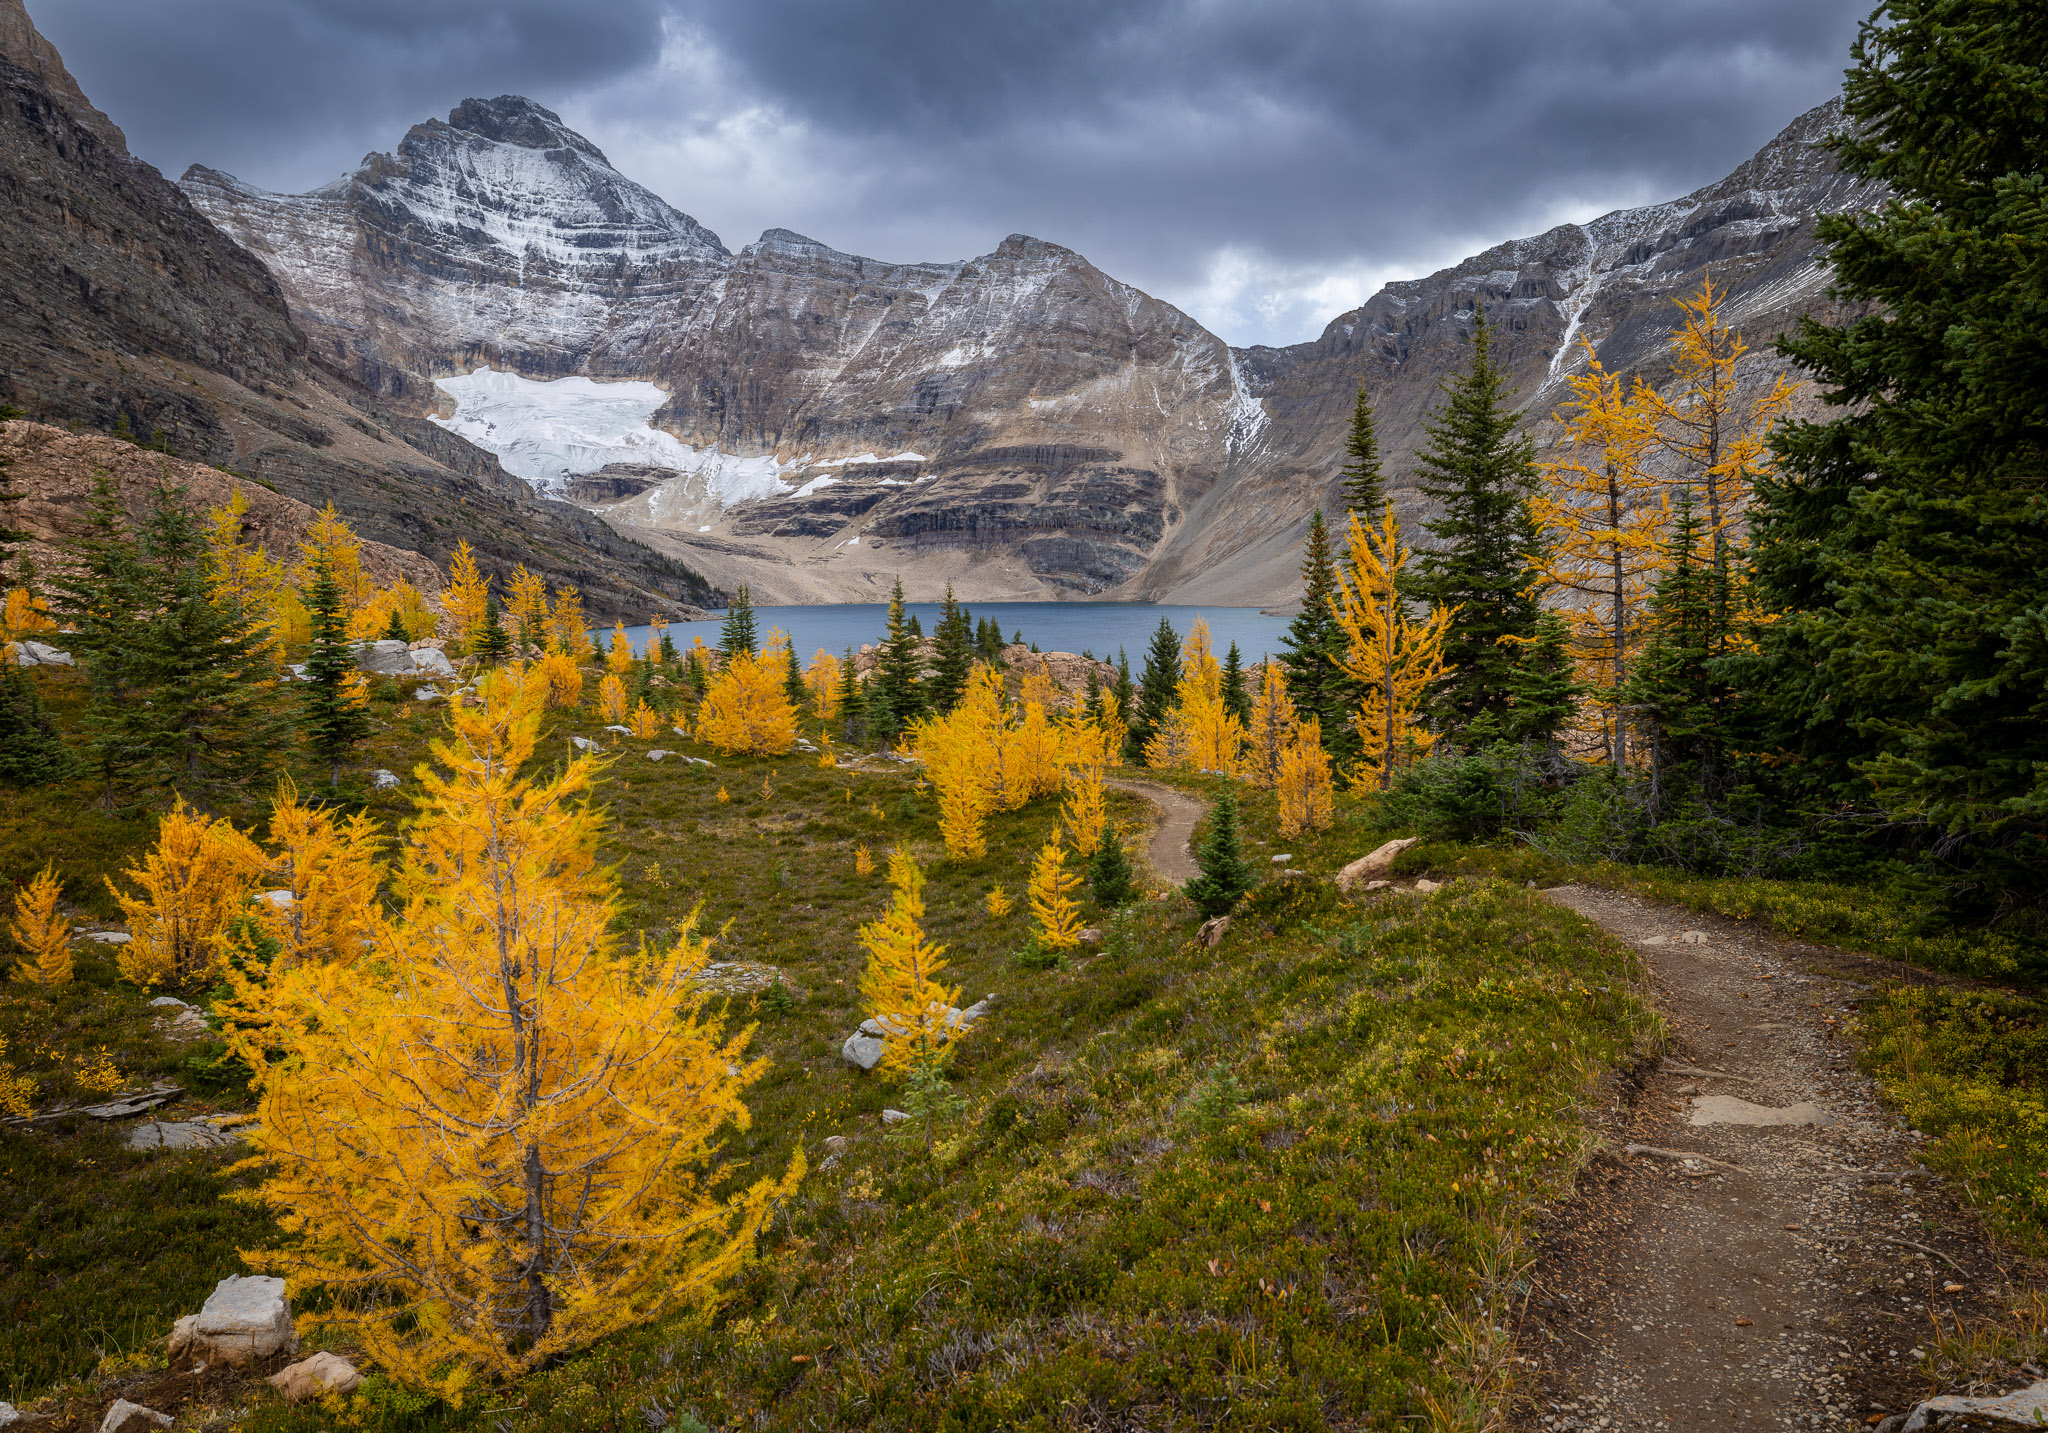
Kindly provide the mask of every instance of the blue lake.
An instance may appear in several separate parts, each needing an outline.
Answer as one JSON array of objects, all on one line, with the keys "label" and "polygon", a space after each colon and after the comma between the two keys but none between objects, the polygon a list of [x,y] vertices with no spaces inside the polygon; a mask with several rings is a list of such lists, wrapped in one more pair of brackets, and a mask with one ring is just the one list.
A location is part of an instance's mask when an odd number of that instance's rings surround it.
[{"label": "blue lake", "polygon": [[[1207,621],[1219,660],[1234,640],[1248,663],[1279,652],[1288,618],[1263,615],[1257,608],[1183,606],[1098,602],[992,602],[966,605],[974,620],[995,619],[1007,641],[1018,634],[1044,651],[1086,652],[1113,662],[1120,648],[1126,652],[1135,672],[1142,668],[1145,649],[1162,616],[1184,638],[1197,616]],[[881,640],[886,634],[887,604],[756,606],[756,627],[763,640],[772,627],[789,634],[795,651],[807,664],[819,648],[837,655]],[[669,633],[678,649],[687,649],[693,637],[701,637],[707,646],[717,646],[723,617],[700,622],[670,624]],[[934,631],[942,609],[935,603],[907,603],[906,610],[917,617],[927,635]],[[636,652],[643,651],[651,629],[643,625],[626,628]]]}]

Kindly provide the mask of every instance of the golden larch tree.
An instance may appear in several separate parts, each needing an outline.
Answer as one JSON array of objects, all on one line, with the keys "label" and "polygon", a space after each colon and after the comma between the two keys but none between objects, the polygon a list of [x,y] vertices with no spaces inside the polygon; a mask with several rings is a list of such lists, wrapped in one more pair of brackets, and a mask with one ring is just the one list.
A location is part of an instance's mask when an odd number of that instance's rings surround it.
[{"label": "golden larch tree", "polygon": [[906,737],[922,762],[939,801],[941,833],[950,856],[973,860],[987,854],[982,825],[998,804],[1004,731],[1000,679],[989,667],[977,666],[961,699],[951,711],[914,721]]},{"label": "golden larch tree", "polygon": [[14,971],[15,979],[50,990],[70,983],[73,976],[70,922],[59,908],[62,884],[50,863],[14,895],[15,918],[10,925],[11,934],[21,954]]},{"label": "golden larch tree", "polygon": [[667,637],[668,621],[658,613],[651,616],[649,622],[649,636],[644,659],[652,664],[659,665],[663,660],[663,644]]},{"label": "golden larch tree", "polygon": [[548,622],[549,639],[552,644],[580,662],[590,653],[591,641],[579,591],[575,586],[556,587]]},{"label": "golden larch tree", "polygon": [[893,849],[888,858],[888,877],[892,890],[890,907],[880,919],[862,926],[859,935],[870,956],[858,986],[869,1016],[884,1032],[880,1069],[890,1077],[903,1078],[919,1066],[934,1063],[948,1055],[947,1042],[965,1032],[948,1025],[948,1012],[958,1004],[959,988],[941,985],[936,978],[946,967],[943,947],[928,942],[923,929],[925,876],[912,857],[901,849]]},{"label": "golden larch tree", "polygon": [[1646,388],[1606,373],[1587,342],[1585,371],[1568,379],[1572,396],[1554,415],[1563,429],[1566,456],[1543,463],[1544,486],[1532,500],[1532,510],[1544,529],[1543,576],[1566,597],[1562,607],[1572,633],[1575,666],[1605,712],[1604,752],[1616,767],[1627,764],[1626,724],[1613,709],[1641,638],[1649,594],[1665,566],[1664,545],[1669,506],[1665,486],[1646,466],[1658,439],[1656,411]]},{"label": "golden larch tree", "polygon": [[623,620],[615,621],[606,655],[606,664],[609,671],[622,677],[631,673],[635,660],[630,640],[627,635]]},{"label": "golden larch tree", "polygon": [[509,588],[507,604],[517,637],[521,643],[541,647],[546,645],[550,613],[546,583],[543,578],[521,565],[516,568]]},{"label": "golden larch tree", "polygon": [[813,715],[826,722],[834,721],[839,714],[839,687],[841,675],[841,660],[825,649],[819,648],[804,674],[805,684],[812,697]]},{"label": "golden larch tree", "polygon": [[510,1380],[619,1329],[680,1312],[705,1312],[752,1254],[761,1223],[804,1173],[801,1151],[783,1176],[727,1193],[720,1130],[750,1124],[744,1093],[766,1066],[744,1054],[752,1029],[729,1031],[697,979],[710,945],[688,928],[666,952],[624,949],[613,929],[617,895],[597,855],[603,820],[587,801],[597,765],[586,756],[547,781],[519,774],[533,754],[547,689],[537,672],[499,669],[479,681],[476,706],[450,706],[451,735],[435,742],[395,881],[403,910],[377,921],[369,957],[351,964],[305,964],[286,974],[291,1001],[307,1015],[288,1058],[270,1063],[258,1077],[260,1119],[250,1135],[268,1177],[259,1192],[294,1242],[249,1258],[325,1299],[301,1324],[337,1328],[394,1378],[460,1404],[482,1379]]},{"label": "golden larch tree", "polygon": [[535,666],[548,687],[548,706],[558,709],[573,709],[580,705],[584,681],[583,672],[574,657],[558,649],[549,649]]},{"label": "golden larch tree", "polygon": [[329,502],[309,525],[300,543],[300,560],[293,576],[302,592],[310,588],[316,571],[324,562],[340,591],[343,610],[348,614],[353,635],[356,615],[368,603],[375,589],[374,582],[362,565],[360,539]]},{"label": "golden larch tree", "polygon": [[1058,759],[1065,773],[1065,796],[1061,820],[1076,853],[1083,857],[1092,856],[1101,843],[1106,811],[1105,773],[1115,758],[1120,739],[1116,729],[1115,696],[1104,695],[1105,720],[1092,720],[1077,706],[1063,714],[1058,727]]},{"label": "golden larch tree", "polygon": [[215,596],[239,605],[252,621],[268,629],[273,641],[302,644],[310,635],[309,617],[285,567],[253,540],[245,541],[244,531],[248,500],[239,489],[225,503],[210,510],[204,526],[208,585]]},{"label": "golden larch tree", "polygon": [[1176,709],[1169,713],[1159,732],[1145,748],[1147,764],[1155,769],[1186,768],[1232,776],[1239,772],[1245,735],[1241,722],[1229,712],[1223,698],[1221,666],[1213,654],[1207,621],[1197,617],[1183,643]]},{"label": "golden larch tree", "polygon": [[407,641],[417,641],[432,635],[439,624],[424,595],[405,578],[401,577],[386,587],[374,589],[350,620],[351,635],[358,639],[379,639],[385,637],[395,617]]},{"label": "golden larch tree", "polygon": [[1035,859],[1028,886],[1029,905],[1037,925],[1037,937],[1041,945],[1055,951],[1074,950],[1080,943],[1081,920],[1079,904],[1074,898],[1080,884],[1080,875],[1065,868],[1065,849],[1056,837],[1044,845]]},{"label": "golden larch tree", "polygon": [[640,700],[636,705],[627,723],[635,737],[642,740],[651,740],[659,734],[661,727],[661,716],[644,700]]},{"label": "golden larch tree", "polygon": [[1439,607],[1420,623],[1410,618],[1399,591],[1399,578],[1412,553],[1401,542],[1391,500],[1378,523],[1368,527],[1355,511],[1349,515],[1348,558],[1337,567],[1335,616],[1348,642],[1340,666],[1359,686],[1362,701],[1351,719],[1361,741],[1361,757],[1353,778],[1354,788],[1389,788],[1395,770],[1427,753],[1436,736],[1420,725],[1420,702],[1429,685],[1444,673],[1442,640],[1455,610]]},{"label": "golden larch tree", "polygon": [[1798,389],[1780,372],[1767,384],[1745,395],[1738,370],[1749,349],[1740,332],[1729,327],[1721,311],[1726,298],[1707,276],[1695,294],[1675,301],[1682,315],[1670,342],[1671,381],[1660,391],[1645,390],[1645,399],[1662,429],[1662,444],[1681,464],[1677,480],[1690,486],[1711,538],[1712,556],[1717,565],[1726,559],[1732,535],[1746,509],[1757,476],[1769,470],[1769,431],[1782,419]]},{"label": "golden larch tree", "polygon": [[779,632],[771,632],[759,656],[743,651],[729,658],[711,678],[697,718],[697,737],[725,752],[784,755],[794,746],[797,734],[796,713],[785,691],[786,645]]},{"label": "golden larch tree", "polygon": [[470,544],[464,539],[458,545],[450,560],[448,579],[440,595],[441,604],[467,649],[474,650],[482,638],[490,600],[490,579],[480,571]]},{"label": "golden larch tree", "polygon": [[1287,690],[1284,670],[1278,662],[1268,661],[1262,665],[1259,686],[1253,701],[1243,771],[1244,778],[1252,785],[1266,789],[1276,789],[1280,780],[1284,753],[1298,735],[1300,724],[1296,709]]},{"label": "golden larch tree", "polygon": [[1013,902],[1000,884],[990,888],[984,899],[984,909],[991,918],[999,919],[1008,915],[1013,908]]},{"label": "golden larch tree", "polygon": [[610,724],[623,724],[628,712],[626,690],[617,672],[608,672],[600,679],[597,696],[597,712],[602,720]]},{"label": "golden larch tree", "polygon": [[133,894],[106,880],[130,927],[131,941],[117,948],[117,964],[123,976],[139,985],[193,985],[212,974],[222,953],[222,938],[230,922],[244,911],[267,860],[258,846],[225,819],[210,818],[185,806],[180,797],[160,822],[158,838],[139,865],[128,868],[121,874],[140,894]]},{"label": "golden larch tree", "polygon": [[1276,786],[1279,826],[1282,833],[1291,836],[1307,831],[1327,829],[1334,820],[1334,793],[1331,761],[1321,742],[1320,719],[1312,717],[1301,723],[1282,751]]}]

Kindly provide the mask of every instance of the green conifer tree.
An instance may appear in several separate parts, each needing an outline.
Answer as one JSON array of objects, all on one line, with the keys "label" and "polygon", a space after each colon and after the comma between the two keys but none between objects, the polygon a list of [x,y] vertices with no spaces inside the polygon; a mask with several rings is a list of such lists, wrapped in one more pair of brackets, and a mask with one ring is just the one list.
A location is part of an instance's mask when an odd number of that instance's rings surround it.
[{"label": "green conifer tree", "polygon": [[328,562],[317,561],[304,597],[309,613],[311,633],[300,698],[299,728],[314,762],[328,767],[331,787],[338,785],[340,765],[370,731],[368,713],[352,701],[349,680],[357,665],[356,648],[347,635],[347,617],[342,593]]},{"label": "green conifer tree", "polygon": [[660,650],[663,666],[673,669],[680,662],[679,653],[672,636],[668,630],[663,629],[660,639]]},{"label": "green conifer tree", "polygon": [[965,692],[975,658],[975,642],[968,612],[955,601],[952,588],[949,583],[942,606],[942,614],[935,633],[933,666],[928,682],[929,707],[936,712],[951,712]]},{"label": "green conifer tree", "polygon": [[1654,588],[1648,606],[1649,636],[1624,687],[1623,706],[1648,744],[1658,799],[1680,790],[1713,798],[1723,790],[1729,694],[1716,660],[1726,655],[1728,644],[1717,615],[1715,564],[1698,560],[1705,535],[1689,493],[1680,493],[1666,543],[1667,569]]},{"label": "green conifer tree", "polygon": [[1184,892],[1206,916],[1214,917],[1228,914],[1256,883],[1256,869],[1243,853],[1238,807],[1234,793],[1227,788],[1212,807],[1207,833],[1197,852],[1197,876],[1185,883]]},{"label": "green conifer tree", "polygon": [[1099,723],[1103,714],[1103,691],[1098,670],[1091,663],[1086,678],[1083,711],[1085,718],[1092,723]]},{"label": "green conifer tree", "polygon": [[804,681],[802,667],[792,645],[786,652],[786,664],[784,681],[785,695],[793,707],[800,713],[808,710],[811,700],[810,692]]},{"label": "green conifer tree", "polygon": [[382,639],[409,642],[410,638],[406,630],[399,612],[394,608],[389,617]]},{"label": "green conifer tree", "polygon": [[1355,705],[1351,684],[1339,664],[1347,643],[1336,617],[1335,559],[1328,526],[1320,509],[1313,515],[1304,546],[1302,604],[1284,633],[1279,661],[1290,698],[1299,717],[1319,719],[1326,749],[1341,762],[1356,752],[1357,738],[1348,718]]},{"label": "green conifer tree", "polygon": [[502,615],[494,592],[487,592],[483,617],[475,654],[485,668],[502,666],[510,657],[510,639],[502,624]]},{"label": "green conifer tree", "polygon": [[142,756],[131,720],[145,698],[138,673],[140,624],[151,603],[146,569],[110,472],[96,468],[87,507],[85,532],[66,547],[70,562],[53,583],[56,610],[71,630],[66,642],[87,677],[85,762],[101,785],[103,803],[111,806],[134,787]]},{"label": "green conifer tree", "polygon": [[1539,744],[1556,752],[1562,735],[1575,713],[1583,687],[1578,681],[1571,651],[1569,629],[1559,613],[1546,610],[1538,615],[1535,638],[1522,646],[1512,671],[1510,720],[1506,735],[1513,740]]},{"label": "green conifer tree", "polygon": [[890,739],[924,710],[924,697],[918,639],[910,632],[900,577],[894,585],[888,611],[887,634],[879,649],[876,669],[868,685],[868,708],[869,736],[873,739]]},{"label": "green conifer tree", "polygon": [[1088,866],[1090,893],[1097,906],[1105,911],[1112,911],[1128,903],[1135,894],[1134,869],[1122,837],[1106,822],[1101,838]]},{"label": "green conifer tree", "polygon": [[1110,689],[1117,699],[1118,709],[1127,724],[1133,719],[1135,712],[1135,686],[1131,677],[1127,655],[1120,645],[1116,667],[1116,675]]},{"label": "green conifer tree", "polygon": [[74,778],[83,768],[78,758],[63,741],[41,699],[40,691],[32,677],[18,666],[10,664],[0,668],[0,786],[18,789],[46,785]]},{"label": "green conifer tree", "polygon": [[732,596],[722,630],[719,648],[729,656],[736,656],[743,652],[753,656],[758,650],[758,638],[755,615],[748,586],[740,583]]},{"label": "green conifer tree", "polygon": [[865,710],[853,649],[849,646],[845,651],[840,668],[836,702],[842,737],[848,744],[857,744],[864,740],[866,731]]},{"label": "green conifer tree", "polygon": [[1136,764],[1143,762],[1145,749],[1177,702],[1180,675],[1181,641],[1168,619],[1162,616],[1149,645],[1134,707],[1130,707],[1129,730],[1125,744],[1125,761]]},{"label": "green conifer tree", "polygon": [[1341,472],[1343,501],[1346,512],[1357,512],[1363,521],[1370,521],[1380,513],[1385,501],[1384,479],[1376,434],[1375,414],[1365,386],[1362,381],[1357,392],[1351,424],[1346,438],[1346,462]]},{"label": "green conifer tree", "polygon": [[1250,720],[1252,703],[1246,684],[1243,661],[1238,644],[1234,640],[1230,643],[1222,669],[1222,696],[1226,713],[1237,718],[1241,723],[1248,724]]},{"label": "green conifer tree", "polygon": [[1420,459],[1422,491],[1438,503],[1438,515],[1425,524],[1434,544],[1419,554],[1414,593],[1432,605],[1455,609],[1443,645],[1446,674],[1431,695],[1430,710],[1438,729],[1475,740],[1498,735],[1507,727],[1516,644],[1533,638],[1540,606],[1533,593],[1541,535],[1529,503],[1537,481],[1532,442],[1519,432],[1508,400],[1507,374],[1492,361],[1490,327],[1481,309],[1475,318],[1470,369],[1443,385],[1445,400],[1427,425],[1428,443]]}]

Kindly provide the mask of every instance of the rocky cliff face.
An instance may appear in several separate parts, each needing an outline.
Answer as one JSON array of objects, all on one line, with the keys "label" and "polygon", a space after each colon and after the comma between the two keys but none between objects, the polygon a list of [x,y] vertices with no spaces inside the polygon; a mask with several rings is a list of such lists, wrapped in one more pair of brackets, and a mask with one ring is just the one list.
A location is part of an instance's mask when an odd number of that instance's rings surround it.
[{"label": "rocky cliff face", "polygon": [[[594,147],[530,101],[469,101],[338,183],[299,197],[264,194],[208,169],[183,180],[196,205],[270,265],[316,351],[500,452],[546,491],[572,495],[616,526],[770,601],[871,597],[901,573],[914,597],[933,597],[946,581],[976,600],[1075,594],[1264,604],[1294,595],[1300,536],[1311,508],[1332,498],[1352,396],[1362,380],[1375,392],[1396,496],[1416,508],[1405,471],[1440,379],[1461,363],[1475,307],[1486,306],[1530,414],[1549,413],[1588,338],[1611,369],[1657,365],[1675,298],[1709,272],[1732,293],[1737,320],[1760,342],[1824,301],[1811,231],[1815,215],[1870,202],[1814,145],[1840,118],[1830,106],[1803,117],[1729,178],[1687,197],[1502,245],[1438,275],[1390,286],[1309,344],[1233,351],[1181,312],[1107,276],[1072,251],[1022,235],[963,263],[892,264],[845,254],[781,229],[732,254],[697,223],[617,173]],[[568,375],[656,384],[644,414],[592,416],[565,385],[519,384]],[[482,364],[505,374],[448,383]],[[488,389],[493,417],[471,406]]]},{"label": "rocky cliff face", "polygon": [[[365,537],[444,561],[457,540],[468,538],[495,571],[523,561],[555,582],[581,585],[594,614],[639,615],[710,595],[700,581],[671,561],[630,542],[579,508],[537,501],[494,457],[362,387],[340,366],[326,366],[295,323],[273,271],[227,236],[155,169],[129,155],[122,132],[88,102],[18,0],[0,0],[0,401],[35,419],[156,436],[182,457],[233,468],[316,506],[332,501]],[[639,218],[621,209],[608,235],[632,235]]]}]

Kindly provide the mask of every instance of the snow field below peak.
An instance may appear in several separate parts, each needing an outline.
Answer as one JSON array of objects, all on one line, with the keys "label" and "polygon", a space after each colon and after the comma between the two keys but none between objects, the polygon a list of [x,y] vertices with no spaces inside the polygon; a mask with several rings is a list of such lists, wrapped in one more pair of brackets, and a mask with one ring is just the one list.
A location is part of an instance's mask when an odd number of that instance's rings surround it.
[{"label": "snow field below peak", "polygon": [[669,395],[657,385],[640,381],[599,381],[581,377],[541,380],[480,368],[469,374],[435,380],[457,405],[454,416],[431,421],[497,456],[506,471],[527,481],[542,496],[563,497],[570,477],[595,473],[613,464],[638,465],[703,477],[710,496],[725,506],[787,492],[781,465],[773,456],[742,457],[723,453],[714,445],[699,450],[652,426],[650,420]]}]

